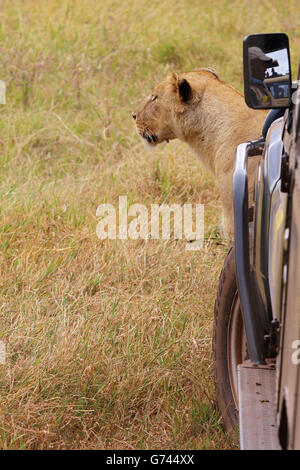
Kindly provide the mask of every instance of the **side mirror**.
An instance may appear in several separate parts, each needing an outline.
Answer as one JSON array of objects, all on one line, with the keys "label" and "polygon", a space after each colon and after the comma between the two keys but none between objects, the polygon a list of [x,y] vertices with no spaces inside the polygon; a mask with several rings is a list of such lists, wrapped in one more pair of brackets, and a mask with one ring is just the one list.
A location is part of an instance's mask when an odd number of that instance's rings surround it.
[{"label": "side mirror", "polygon": [[245,38],[243,42],[244,83],[245,101],[250,108],[257,109],[284,108],[289,107],[291,99],[291,73],[290,62],[289,43],[287,35],[283,33],[274,33],[270,34],[260,34],[250,35]]}]

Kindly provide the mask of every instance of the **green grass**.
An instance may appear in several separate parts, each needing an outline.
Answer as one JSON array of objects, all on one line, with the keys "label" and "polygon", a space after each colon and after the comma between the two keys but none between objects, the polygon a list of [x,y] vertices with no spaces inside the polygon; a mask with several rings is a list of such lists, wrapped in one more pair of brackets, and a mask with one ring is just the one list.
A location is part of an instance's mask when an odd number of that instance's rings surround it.
[{"label": "green grass", "polygon": [[[146,153],[135,133],[131,113],[141,99],[170,71],[186,71],[201,67],[214,67],[221,78],[242,90],[242,40],[246,33],[284,31],[290,36],[294,80],[296,76],[300,49],[300,14],[298,1],[173,1],[86,1],[1,1],[0,8],[0,79],[7,83],[7,105],[0,105],[0,175],[0,294],[1,298],[0,335],[7,347],[7,363],[0,366],[0,448],[5,449],[167,449],[225,449],[237,447],[237,438],[224,435],[216,405],[212,374],[211,344],[213,308],[219,273],[226,250],[219,233],[220,202],[211,178],[203,172],[187,148],[176,142],[162,146],[154,153]],[[205,203],[206,241],[201,252],[188,252],[183,241],[99,241],[96,235],[96,207],[103,202],[117,204],[119,195],[125,195],[134,203]]]}]

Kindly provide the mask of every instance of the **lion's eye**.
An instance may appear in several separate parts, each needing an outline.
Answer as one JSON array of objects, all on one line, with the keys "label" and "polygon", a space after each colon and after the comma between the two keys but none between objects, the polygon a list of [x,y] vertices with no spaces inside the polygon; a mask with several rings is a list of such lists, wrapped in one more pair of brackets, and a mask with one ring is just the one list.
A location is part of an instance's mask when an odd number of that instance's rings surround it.
[{"label": "lion's eye", "polygon": [[154,95],[153,94],[152,99],[151,101],[154,102],[157,98],[158,97]]}]

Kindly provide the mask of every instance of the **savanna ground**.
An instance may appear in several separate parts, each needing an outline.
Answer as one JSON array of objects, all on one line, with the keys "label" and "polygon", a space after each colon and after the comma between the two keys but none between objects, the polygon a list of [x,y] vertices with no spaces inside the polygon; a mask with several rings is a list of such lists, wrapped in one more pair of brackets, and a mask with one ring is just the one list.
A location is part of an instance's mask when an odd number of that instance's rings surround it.
[{"label": "savanna ground", "polygon": [[[295,80],[300,49],[300,20],[299,1],[158,1],[66,1],[0,0],[0,78],[7,84],[7,104],[0,107],[1,197],[0,284],[1,305],[0,334],[7,351],[6,364],[0,365],[0,448],[5,449],[164,449],[221,449],[238,448],[237,438],[224,435],[215,401],[211,352],[213,308],[219,273],[227,248],[219,231],[220,202],[211,178],[201,170],[195,158],[186,147],[176,142],[160,146],[155,153],[146,153],[135,133],[131,113],[141,98],[170,71],[186,71],[205,66],[215,67],[222,79],[242,90],[242,39],[247,33],[281,31],[289,33]],[[185,251],[185,241],[100,241],[96,235],[96,207],[105,201],[117,205],[119,195],[128,195],[130,203],[205,203],[205,244],[201,252]]]}]

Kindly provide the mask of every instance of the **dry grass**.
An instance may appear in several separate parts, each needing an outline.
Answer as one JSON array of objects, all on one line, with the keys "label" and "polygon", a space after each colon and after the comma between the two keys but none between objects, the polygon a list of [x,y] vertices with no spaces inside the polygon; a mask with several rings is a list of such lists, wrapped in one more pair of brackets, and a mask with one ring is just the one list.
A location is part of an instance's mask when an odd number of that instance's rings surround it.
[{"label": "dry grass", "polygon": [[[226,250],[218,231],[220,203],[211,179],[203,173],[187,149],[178,143],[162,146],[155,154],[147,154],[136,137],[130,113],[140,99],[170,70],[188,70],[201,66],[215,67],[221,77],[242,89],[241,40],[246,33],[281,30],[290,34],[295,79],[299,47],[299,1],[234,1],[230,2],[158,1],[106,1],[1,1],[0,5],[0,78],[7,82],[7,105],[0,107],[1,132],[0,137],[1,166],[0,285],[1,307],[0,338],[7,346],[7,363],[0,366],[0,448],[5,449],[59,449],[84,448],[148,449],[177,448],[223,449],[237,447],[237,439],[224,436],[215,403],[211,357],[211,334],[213,307],[218,277]],[[187,252],[182,241],[99,241],[96,236],[96,207],[103,202],[116,203],[121,194],[127,194],[131,202],[150,203],[201,202],[206,205],[206,244],[201,252]]]}]

